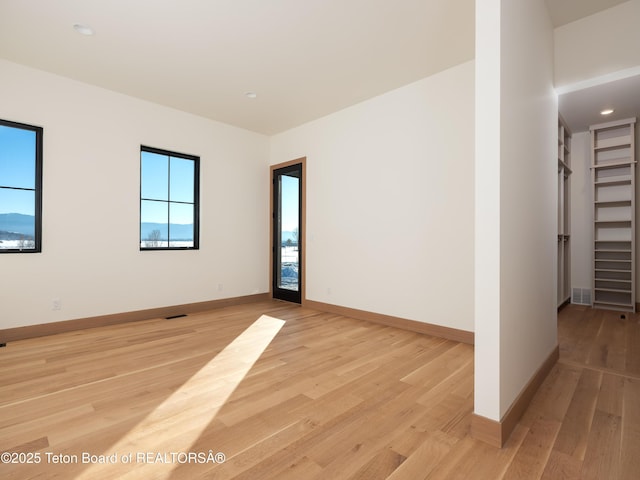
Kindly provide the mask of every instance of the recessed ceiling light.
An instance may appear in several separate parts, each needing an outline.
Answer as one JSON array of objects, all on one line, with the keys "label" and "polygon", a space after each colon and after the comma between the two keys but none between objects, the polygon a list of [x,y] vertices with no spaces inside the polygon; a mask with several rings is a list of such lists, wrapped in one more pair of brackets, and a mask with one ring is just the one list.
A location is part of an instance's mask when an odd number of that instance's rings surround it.
[{"label": "recessed ceiling light", "polygon": [[608,115],[612,114],[614,111],[614,109],[605,109],[601,111],[600,114],[605,116]]},{"label": "recessed ceiling light", "polygon": [[246,92],[245,95],[247,97],[253,99],[257,98],[257,94],[254,92]]},{"label": "recessed ceiling light", "polygon": [[75,31],[83,35],[88,36],[94,35],[94,31],[90,26],[81,24],[74,24],[73,27]]}]

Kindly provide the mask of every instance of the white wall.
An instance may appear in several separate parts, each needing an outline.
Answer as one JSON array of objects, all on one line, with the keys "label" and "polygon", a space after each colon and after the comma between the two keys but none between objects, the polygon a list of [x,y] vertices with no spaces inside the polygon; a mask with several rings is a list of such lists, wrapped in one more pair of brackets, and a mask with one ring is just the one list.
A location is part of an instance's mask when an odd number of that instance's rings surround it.
[{"label": "white wall", "polygon": [[[476,178],[476,226],[486,221],[491,214],[500,216],[476,231],[476,322],[475,413],[498,422],[557,344],[556,317],[556,237],[557,219],[556,148],[557,104],[553,86],[553,31],[543,0],[516,2],[508,0],[488,0],[476,2],[476,61],[478,65],[476,96],[483,99],[477,106],[476,125],[486,122],[477,135],[487,135],[489,140],[478,138],[476,142],[476,171],[489,170]],[[495,246],[496,229],[499,229],[499,262]],[[483,244],[490,250],[484,260],[480,260]],[[480,285],[481,279],[489,284]]]},{"label": "white wall", "polygon": [[[0,118],[44,127],[43,252],[38,254],[4,254],[0,256],[3,286],[0,290],[0,328],[5,328],[252,294],[268,291],[268,137],[0,60]],[[139,150],[141,144],[201,156],[200,251],[139,252]],[[53,298],[61,300],[62,309],[54,312],[51,307]]]},{"label": "white wall", "polygon": [[476,27],[475,124],[475,266],[475,366],[474,413],[497,421],[501,418],[499,398],[500,386],[500,240],[500,202],[501,132],[500,97],[501,79],[499,74],[501,57],[500,6],[501,0],[476,1]]},{"label": "white wall", "polygon": [[590,160],[590,132],[578,132],[572,134],[571,149],[571,165],[572,173],[570,177],[571,192],[570,203],[571,211],[570,215],[571,251],[571,283],[572,287],[591,289],[593,269],[593,243],[592,202]]},{"label": "white wall", "polygon": [[553,86],[553,29],[543,0],[520,2],[502,0],[501,99],[501,360],[501,414],[503,415],[539,367],[557,345],[556,292],[557,182],[557,101]]},{"label": "white wall", "polygon": [[554,33],[555,65],[555,86],[560,87],[635,67],[640,65],[640,29],[638,23],[640,19],[640,0],[633,0],[557,28]]},{"label": "white wall", "polygon": [[472,331],[473,327],[473,296],[474,108],[474,62],[468,62],[302,126],[272,137],[270,161],[275,164],[307,156],[307,256],[306,293],[307,299]]}]

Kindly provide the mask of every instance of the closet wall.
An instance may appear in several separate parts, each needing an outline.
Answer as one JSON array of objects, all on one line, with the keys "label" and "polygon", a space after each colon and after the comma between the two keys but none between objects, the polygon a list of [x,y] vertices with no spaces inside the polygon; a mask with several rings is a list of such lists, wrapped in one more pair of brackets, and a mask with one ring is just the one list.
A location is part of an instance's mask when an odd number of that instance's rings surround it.
[{"label": "closet wall", "polygon": [[557,285],[557,300],[558,308],[562,306],[570,299],[571,293],[570,261],[571,241],[570,216],[570,194],[571,162],[571,132],[561,116],[558,122],[558,208],[557,221],[558,225],[557,248],[557,268],[558,272]]},{"label": "closet wall", "polygon": [[592,221],[591,204],[592,206],[590,167],[590,137],[589,132],[573,132],[571,144],[572,154],[571,197],[571,232],[573,233],[571,241],[571,269],[572,303],[589,303],[580,298],[576,298],[577,288],[581,295],[591,291],[593,253],[592,249],[593,243]]},{"label": "closet wall", "polygon": [[[592,282],[593,250],[593,220],[592,209],[593,201],[591,188],[590,155],[590,132],[573,132],[571,144],[572,157],[571,198],[571,276],[572,293],[576,294],[576,288],[590,290]],[[640,288],[636,279],[636,298],[640,298]],[[636,182],[636,198],[640,198],[640,188]],[[636,129],[635,136],[636,145],[639,139],[638,129]],[[640,229],[636,221],[636,238],[640,233]],[[640,265],[640,261],[636,256],[636,273]],[[576,300],[575,294],[572,298],[572,303],[584,303]],[[636,217],[639,210],[636,206]]]}]

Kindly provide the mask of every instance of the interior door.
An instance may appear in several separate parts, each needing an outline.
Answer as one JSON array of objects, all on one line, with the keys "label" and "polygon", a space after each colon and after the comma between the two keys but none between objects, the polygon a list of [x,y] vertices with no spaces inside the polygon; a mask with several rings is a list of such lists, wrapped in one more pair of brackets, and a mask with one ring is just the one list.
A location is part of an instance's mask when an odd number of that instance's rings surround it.
[{"label": "interior door", "polygon": [[301,303],[302,279],[302,250],[304,246],[302,240],[302,197],[303,171],[301,162],[273,170],[273,213],[272,224],[273,237],[272,241],[273,249],[272,290],[274,298],[296,303]]}]

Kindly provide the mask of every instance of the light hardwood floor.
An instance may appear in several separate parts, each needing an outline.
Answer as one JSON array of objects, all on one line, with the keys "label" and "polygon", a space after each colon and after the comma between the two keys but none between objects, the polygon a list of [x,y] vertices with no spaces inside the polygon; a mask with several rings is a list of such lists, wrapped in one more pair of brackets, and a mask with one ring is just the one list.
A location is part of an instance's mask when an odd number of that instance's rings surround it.
[{"label": "light hardwood floor", "polygon": [[561,312],[559,321],[560,361],[554,368],[503,449],[497,449],[469,437],[473,397],[473,350],[472,346],[276,302],[264,302],[210,311],[172,320],[158,319],[13,342],[0,350],[0,452],[20,452],[13,459],[40,463],[0,464],[0,478],[149,479],[395,479],[506,479],[565,478],[636,479],[640,470],[640,327],[637,314],[621,320],[618,314],[570,306]]}]

